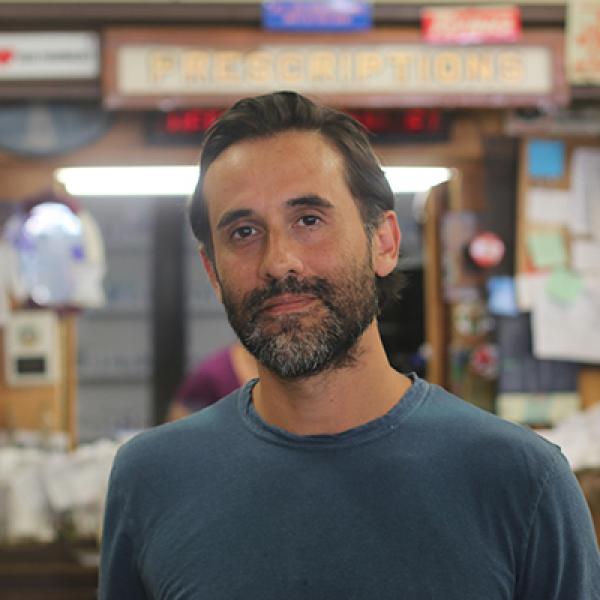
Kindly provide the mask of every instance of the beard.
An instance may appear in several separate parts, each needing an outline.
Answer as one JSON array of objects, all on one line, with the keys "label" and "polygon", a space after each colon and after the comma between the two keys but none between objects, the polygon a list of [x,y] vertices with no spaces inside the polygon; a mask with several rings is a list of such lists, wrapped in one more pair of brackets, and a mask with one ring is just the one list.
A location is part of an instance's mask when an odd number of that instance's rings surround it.
[{"label": "beard", "polygon": [[[337,274],[333,280],[317,277],[298,278],[291,275],[284,279],[271,281],[263,288],[252,290],[239,301],[227,286],[220,281],[223,301],[229,322],[242,343],[253,356],[265,367],[283,379],[299,379],[313,376],[327,369],[337,369],[349,366],[356,361],[357,341],[378,314],[378,296],[375,282],[376,276],[368,257],[362,264],[354,263]],[[312,307],[305,312],[277,315],[271,315],[263,311],[265,302],[282,294],[298,294],[313,296],[320,305],[315,311]]]}]

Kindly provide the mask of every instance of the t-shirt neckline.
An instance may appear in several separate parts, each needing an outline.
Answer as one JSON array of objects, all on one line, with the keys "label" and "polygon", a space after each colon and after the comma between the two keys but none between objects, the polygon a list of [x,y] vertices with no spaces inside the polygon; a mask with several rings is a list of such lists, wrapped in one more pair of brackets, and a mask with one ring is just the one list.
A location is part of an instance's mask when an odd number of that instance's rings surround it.
[{"label": "t-shirt neckline", "polygon": [[259,379],[250,380],[238,391],[238,404],[244,424],[256,435],[264,440],[280,445],[310,448],[338,448],[356,445],[372,441],[395,431],[421,403],[429,391],[429,384],[414,373],[407,374],[412,382],[411,386],[392,408],[384,415],[366,423],[337,434],[299,435],[270,424],[263,420],[257,412],[252,401],[252,390]]}]

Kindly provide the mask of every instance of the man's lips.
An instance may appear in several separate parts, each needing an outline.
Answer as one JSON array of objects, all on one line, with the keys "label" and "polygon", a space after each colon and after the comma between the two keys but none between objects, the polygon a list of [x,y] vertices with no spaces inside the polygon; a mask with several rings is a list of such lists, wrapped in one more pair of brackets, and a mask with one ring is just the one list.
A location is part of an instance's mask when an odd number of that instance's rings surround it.
[{"label": "man's lips", "polygon": [[301,311],[304,310],[316,300],[315,296],[303,294],[282,294],[269,299],[263,303],[260,312],[265,312],[272,315],[277,314],[282,314]]}]

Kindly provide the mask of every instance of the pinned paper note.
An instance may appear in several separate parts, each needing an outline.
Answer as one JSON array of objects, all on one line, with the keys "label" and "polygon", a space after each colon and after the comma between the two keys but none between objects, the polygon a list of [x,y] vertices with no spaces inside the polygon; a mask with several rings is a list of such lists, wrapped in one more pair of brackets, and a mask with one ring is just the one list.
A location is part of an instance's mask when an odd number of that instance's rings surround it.
[{"label": "pinned paper note", "polygon": [[565,267],[567,258],[564,239],[560,232],[550,231],[545,232],[533,232],[528,235],[527,243],[529,254],[535,267],[540,269]]},{"label": "pinned paper note", "polygon": [[488,279],[487,285],[489,297],[488,300],[488,308],[491,314],[506,316],[515,316],[519,313],[517,302],[514,277],[506,276],[495,276]]},{"label": "pinned paper note", "polygon": [[581,276],[574,272],[562,269],[553,272],[548,279],[546,286],[546,292],[554,299],[565,304],[570,304],[574,302],[583,289],[583,280]]},{"label": "pinned paper note", "polygon": [[568,304],[557,302],[547,294],[542,294],[537,297],[532,315],[533,348],[535,357],[542,359],[566,360],[596,364],[600,362],[600,336],[594,334],[600,330],[600,287],[597,282],[586,277],[583,288],[574,301]]},{"label": "pinned paper note", "polygon": [[548,179],[558,179],[562,178],[565,172],[565,146],[564,142],[557,140],[538,140],[530,140],[527,146],[527,160],[529,176],[533,178]]},{"label": "pinned paper note", "polygon": [[545,293],[545,287],[549,274],[539,272],[537,273],[524,273],[518,274],[515,278],[516,288],[517,304],[520,311],[525,312],[533,310],[536,299],[539,294]]},{"label": "pinned paper note", "polygon": [[600,229],[600,202],[598,198],[598,191],[600,187],[600,148],[579,147],[574,150],[572,158],[570,178],[572,185],[573,206],[570,212],[569,227],[577,235],[591,235],[598,241]]},{"label": "pinned paper note", "polygon": [[554,189],[538,187],[533,187],[528,191],[526,200],[527,214],[527,220],[533,223],[563,225],[569,221],[569,213],[571,202],[571,193],[566,190]]},{"label": "pinned paper note", "polygon": [[598,242],[586,240],[576,240],[573,241],[571,248],[572,252],[572,265],[575,270],[580,271],[594,273],[600,273],[600,243]]}]

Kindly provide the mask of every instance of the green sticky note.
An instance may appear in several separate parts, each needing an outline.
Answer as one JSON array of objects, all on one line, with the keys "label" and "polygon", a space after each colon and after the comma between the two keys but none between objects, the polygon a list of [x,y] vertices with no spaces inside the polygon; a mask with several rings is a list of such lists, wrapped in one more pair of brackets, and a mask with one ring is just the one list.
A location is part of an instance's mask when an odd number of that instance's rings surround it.
[{"label": "green sticky note", "polygon": [[565,266],[567,259],[565,245],[563,237],[559,232],[537,232],[529,234],[527,241],[529,254],[536,268],[544,269],[545,268],[557,268]]},{"label": "green sticky note", "polygon": [[577,273],[570,271],[561,269],[553,272],[547,281],[546,288],[547,293],[555,299],[565,304],[570,304],[574,302],[582,290],[583,286],[583,280]]}]

